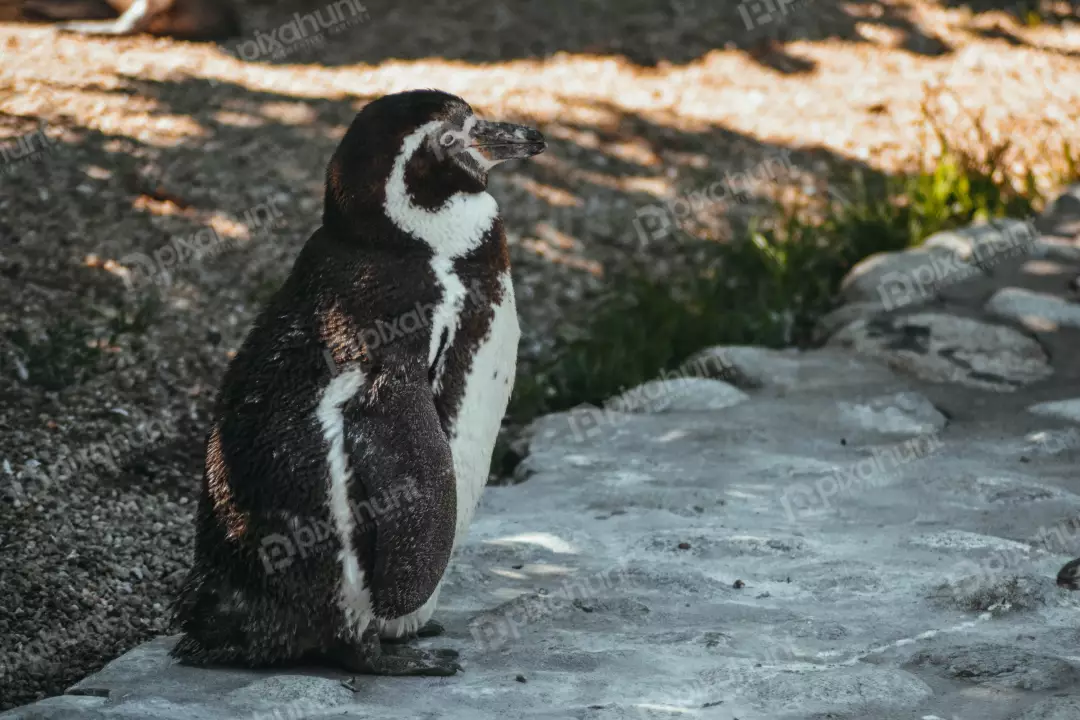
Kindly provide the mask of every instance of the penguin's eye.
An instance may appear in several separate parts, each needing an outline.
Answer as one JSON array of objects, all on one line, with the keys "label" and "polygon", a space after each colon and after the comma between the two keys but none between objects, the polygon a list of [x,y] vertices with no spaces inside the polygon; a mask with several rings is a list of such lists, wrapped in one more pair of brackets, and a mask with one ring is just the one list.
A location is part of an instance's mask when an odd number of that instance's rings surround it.
[{"label": "penguin's eye", "polygon": [[456,139],[455,134],[450,131],[446,131],[441,137],[439,143],[444,147],[449,147],[453,145]]}]

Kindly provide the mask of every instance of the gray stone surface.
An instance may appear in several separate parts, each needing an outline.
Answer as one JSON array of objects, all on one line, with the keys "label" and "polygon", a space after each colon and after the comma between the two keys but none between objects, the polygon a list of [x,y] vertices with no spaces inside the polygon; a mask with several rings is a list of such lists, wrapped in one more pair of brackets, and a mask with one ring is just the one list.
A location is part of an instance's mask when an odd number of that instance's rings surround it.
[{"label": "gray stone surface", "polygon": [[990,314],[1015,322],[1034,332],[1054,332],[1063,327],[1080,328],[1080,304],[1069,302],[1051,294],[1034,292],[1020,288],[1009,287],[998,290],[987,302],[986,311]]},{"label": "gray stone surface", "polygon": [[1047,208],[1037,221],[1037,226],[1042,234],[1074,240],[1080,240],[1080,184],[1074,184],[1063,191]]},{"label": "gray stone surface", "polygon": [[1035,340],[1011,328],[941,313],[928,312],[896,317],[858,320],[848,325],[830,339],[830,345],[852,349],[859,353],[881,359],[897,370],[928,380],[996,391],[1013,391],[1020,387],[1049,377],[1053,372],[1045,352]]},{"label": "gray stone surface", "polygon": [[813,338],[816,343],[823,343],[837,331],[855,320],[864,319],[870,319],[889,312],[880,299],[876,300],[849,302],[837,307],[818,320],[814,328],[814,334]]},{"label": "gray stone surface", "polygon": [[777,350],[751,346],[720,346],[707,349],[691,357],[684,365],[708,377],[721,377],[743,389],[758,390],[773,394],[784,394],[797,390],[820,389],[842,386],[848,387],[873,385],[878,387],[895,381],[895,376],[878,362],[864,360],[848,352],[826,348],[805,352],[794,349]]},{"label": "gray stone surface", "polygon": [[1069,697],[1053,697],[1043,701],[1032,707],[1024,710],[1009,720],[1074,720],[1080,717],[1080,696],[1073,696]]},{"label": "gray stone surface", "polygon": [[942,288],[969,280],[983,274],[983,270],[976,264],[966,261],[951,247],[936,246],[916,248],[900,252],[879,253],[862,260],[852,269],[844,280],[841,290],[843,298],[848,302],[881,302],[885,310],[919,306],[933,301]]},{"label": "gray stone surface", "polygon": [[[814,337],[820,343],[845,332],[850,347],[851,335],[887,326],[900,327],[912,324],[904,317],[923,312],[997,325],[1008,324],[1025,333],[1045,350],[1045,363],[1053,366],[1055,381],[1068,382],[1080,380],[1080,318],[1077,310],[1080,300],[1080,184],[1066,189],[1041,215],[1023,220],[1005,219],[935,234],[926,239],[921,246],[902,252],[871,256],[853,268],[843,282],[842,304],[816,323]],[[936,359],[918,363],[909,355],[883,352],[872,348],[872,354],[890,358],[895,367],[937,382],[976,383],[985,388],[1003,389],[1003,384],[992,378],[989,384],[980,382],[981,371],[965,372],[947,366],[965,362],[959,353],[948,358],[945,364]],[[1028,388],[1043,375],[1014,368],[1024,377],[1006,381],[1005,386],[1019,382]],[[914,338],[892,335],[888,342],[896,349],[911,345]]]},{"label": "gray stone surface", "polygon": [[1072,398],[1056,401],[1036,404],[1030,407],[1028,411],[1038,414],[1056,417],[1078,423],[1080,423],[1080,398]]},{"label": "gray stone surface", "polygon": [[991,688],[1046,691],[1080,687],[1080,667],[1065,658],[1044,655],[1003,644],[987,644],[955,646],[940,650],[921,650],[912,659],[910,664],[929,666],[937,669],[950,677]]},{"label": "gray stone surface", "polygon": [[947,420],[932,404],[928,399],[918,393],[906,392],[887,396],[876,397],[864,402],[851,402],[839,401],[837,405],[841,418],[866,429],[886,433],[919,435],[937,432],[945,426]]},{"label": "gray stone surface", "polygon": [[[71,689],[84,695],[50,700],[0,716],[5,720],[80,718],[90,720],[392,718],[606,720],[677,717],[753,720],[1076,720],[1080,636],[1080,600],[1053,583],[1059,565],[1080,552],[1080,480],[1075,471],[1080,441],[1058,417],[986,410],[978,422],[946,422],[919,388],[917,380],[836,348],[804,353],[779,353],[752,348],[720,348],[711,352],[758,373],[745,401],[721,409],[656,413],[574,412],[544,417],[532,426],[523,484],[488,488],[471,533],[449,570],[438,616],[448,634],[419,644],[460,649],[464,672],[453,678],[360,678],[353,695],[333,668],[289,668],[273,671],[184,668],[167,659],[168,637],[138,647]],[[959,385],[972,401],[1001,394]]]},{"label": "gray stone surface", "polygon": [[1080,263],[1080,247],[1075,241],[1058,238],[1040,238],[1035,244],[1032,254],[1035,258],[1068,263]]},{"label": "gray stone surface", "polygon": [[1036,252],[1038,234],[1033,222],[1004,218],[955,230],[936,233],[925,240],[921,247],[926,249],[950,251],[965,262],[975,264],[985,271],[992,272],[994,267],[1008,259],[1030,255]]},{"label": "gray stone surface", "polygon": [[695,377],[675,376],[667,379],[659,379],[645,383],[609,400],[604,407],[620,412],[635,413],[656,413],[680,411],[695,411],[718,410],[744,401],[749,397],[736,387],[719,380]]}]

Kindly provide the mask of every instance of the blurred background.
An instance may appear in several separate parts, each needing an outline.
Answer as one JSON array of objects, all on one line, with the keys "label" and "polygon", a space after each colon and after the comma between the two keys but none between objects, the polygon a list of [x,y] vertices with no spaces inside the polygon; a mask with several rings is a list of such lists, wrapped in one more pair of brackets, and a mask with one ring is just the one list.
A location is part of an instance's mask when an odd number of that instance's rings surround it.
[{"label": "blurred background", "polygon": [[[866,255],[917,245],[933,232],[996,216],[1028,217],[1080,173],[1080,6],[1072,2],[681,0],[229,1],[174,8],[148,25],[153,32],[101,37],[62,32],[42,11],[71,12],[73,4],[0,2],[0,710],[56,693],[124,650],[166,628],[170,598],[186,570],[207,419],[221,375],[262,302],[275,290],[320,218],[325,165],[355,113],[375,96],[429,86],[462,95],[482,116],[534,125],[549,138],[549,152],[491,176],[508,232],[523,335],[518,380],[492,482],[512,481],[516,431],[540,414],[604,400],[717,343],[811,346],[847,271]],[[239,23],[230,36],[195,42],[173,38],[218,28],[228,6]],[[115,9],[76,0],[87,15],[116,17]]]}]

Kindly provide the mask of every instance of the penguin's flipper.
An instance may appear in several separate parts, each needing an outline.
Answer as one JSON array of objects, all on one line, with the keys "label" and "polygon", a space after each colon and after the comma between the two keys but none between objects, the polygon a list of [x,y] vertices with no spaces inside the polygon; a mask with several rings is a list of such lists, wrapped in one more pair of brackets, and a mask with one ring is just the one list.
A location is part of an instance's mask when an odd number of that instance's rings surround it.
[{"label": "penguin's flipper", "polygon": [[388,620],[402,617],[420,609],[435,591],[444,574],[453,548],[456,525],[456,486],[450,445],[436,410],[433,393],[423,366],[412,372],[402,366],[376,374],[368,383],[368,390],[344,407],[345,444],[353,474],[350,498],[356,523],[353,534],[353,546],[361,565],[371,576],[365,579],[375,617]]}]

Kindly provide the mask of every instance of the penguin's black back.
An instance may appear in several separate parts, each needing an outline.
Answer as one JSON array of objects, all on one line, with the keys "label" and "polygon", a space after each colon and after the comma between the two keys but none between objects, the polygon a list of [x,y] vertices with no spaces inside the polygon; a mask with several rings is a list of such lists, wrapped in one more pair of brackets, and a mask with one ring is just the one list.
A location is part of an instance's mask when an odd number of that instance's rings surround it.
[{"label": "penguin's black back", "polygon": [[[376,327],[376,320],[399,317],[420,303],[430,305],[439,297],[435,279],[417,271],[427,265],[424,246],[418,244],[406,252],[389,253],[359,248],[321,228],[305,244],[288,278],[260,314],[226,372],[207,439],[207,461],[197,520],[195,565],[177,604],[176,621],[187,634],[173,653],[190,661],[263,665],[296,658],[307,647],[314,651],[333,641],[332,630],[342,625],[336,597],[341,575],[336,534],[326,531],[317,552],[302,558],[297,554],[273,573],[266,573],[267,552],[281,549],[265,545],[268,535],[289,539],[296,551],[297,528],[334,528],[327,497],[327,447],[316,413],[322,393],[342,366],[358,363],[372,377],[383,367],[403,364],[400,358],[428,357],[428,328],[398,338],[384,348],[361,348],[363,329]],[[373,554],[363,556],[368,576],[374,571]],[[323,350],[329,348],[334,370]]]}]

